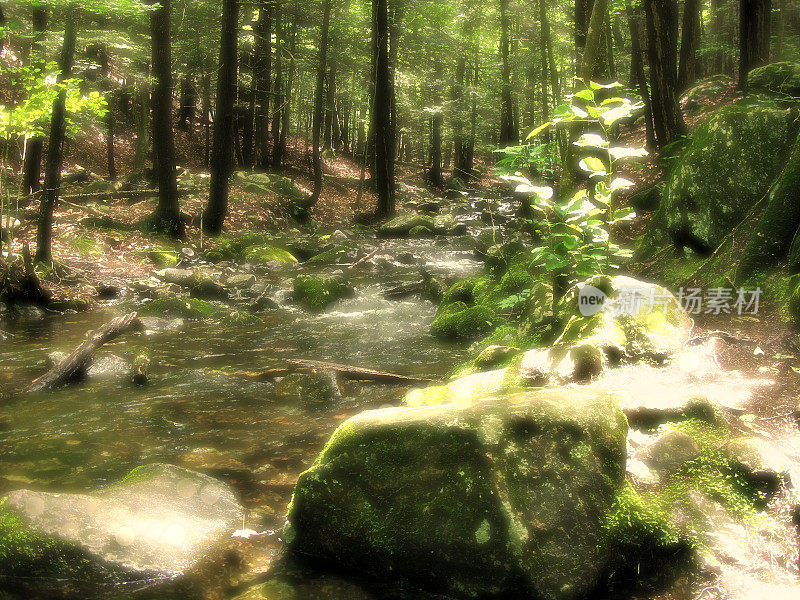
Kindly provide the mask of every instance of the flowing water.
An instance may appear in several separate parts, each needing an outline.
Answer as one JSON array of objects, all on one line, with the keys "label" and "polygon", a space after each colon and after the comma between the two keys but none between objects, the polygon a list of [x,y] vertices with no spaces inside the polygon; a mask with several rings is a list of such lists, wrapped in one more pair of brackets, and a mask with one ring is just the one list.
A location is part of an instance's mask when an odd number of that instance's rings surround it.
[{"label": "flowing water", "polygon": [[[356,296],[339,302],[321,314],[310,314],[288,301],[292,277],[303,272],[342,273],[345,265],[281,267],[261,274],[280,307],[260,314],[257,321],[237,326],[205,321],[188,322],[173,330],[127,335],[103,347],[98,356],[114,354],[129,362],[144,351],[151,357],[150,382],[145,386],[132,386],[124,372],[95,377],[55,392],[9,397],[0,404],[0,491],[21,487],[58,491],[80,491],[98,488],[116,480],[138,465],[161,461],[201,469],[234,484],[246,506],[267,526],[281,523],[296,475],[311,464],[329,435],[343,419],[363,410],[397,403],[407,388],[365,382],[344,384],[342,399],[320,409],[273,395],[273,383],[255,381],[242,374],[283,366],[287,358],[324,360],[434,379],[444,378],[466,356],[466,346],[437,340],[428,333],[437,305],[418,296],[396,301],[383,298],[385,288],[417,279],[421,267],[437,277],[460,278],[480,270],[467,238],[381,241],[364,236],[361,255],[383,243],[383,249],[361,267],[348,272]],[[0,342],[0,384],[6,392],[20,389],[45,371],[47,354],[55,350],[69,351],[81,342],[85,333],[137,304],[126,298],[88,313],[3,321],[6,339]],[[458,219],[469,223],[471,236],[484,227],[473,213]]]}]

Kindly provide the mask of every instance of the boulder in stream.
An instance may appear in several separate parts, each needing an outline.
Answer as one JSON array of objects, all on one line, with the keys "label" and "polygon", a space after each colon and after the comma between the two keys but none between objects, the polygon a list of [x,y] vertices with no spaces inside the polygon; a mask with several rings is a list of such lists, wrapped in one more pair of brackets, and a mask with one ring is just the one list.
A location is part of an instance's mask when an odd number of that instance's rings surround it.
[{"label": "boulder in stream", "polygon": [[310,275],[298,275],[294,281],[292,299],[308,310],[313,311],[321,311],[340,299],[352,296],[354,292],[353,288],[341,278],[333,276],[329,277]]},{"label": "boulder in stream", "polygon": [[408,580],[421,587],[461,598],[508,597],[552,600],[584,598],[600,585],[611,559],[603,529],[604,519],[624,481],[627,423],[613,398],[595,391],[554,389],[512,395],[488,401],[417,408],[390,408],[363,412],[340,425],[313,467],[300,476],[289,511],[285,537],[293,552],[331,565],[383,579]]},{"label": "boulder in stream", "polygon": [[136,469],[120,482],[98,491],[84,494],[62,494],[23,490],[11,491],[0,503],[0,579],[3,589],[19,590],[31,597],[86,598],[106,595],[116,589],[127,594],[146,587],[150,590],[179,585],[203,562],[212,561],[231,538],[231,534],[241,527],[243,511],[228,486],[205,475],[170,465],[156,464]]}]

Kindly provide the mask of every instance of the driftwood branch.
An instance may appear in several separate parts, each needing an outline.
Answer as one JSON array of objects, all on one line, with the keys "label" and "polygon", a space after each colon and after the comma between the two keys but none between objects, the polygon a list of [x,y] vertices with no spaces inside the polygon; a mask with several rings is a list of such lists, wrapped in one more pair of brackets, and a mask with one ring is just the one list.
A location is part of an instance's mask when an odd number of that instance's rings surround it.
[{"label": "driftwood branch", "polygon": [[348,270],[353,269],[364,263],[372,258],[379,252],[384,248],[384,245],[382,244],[366,255],[347,267]]},{"label": "driftwood branch", "polygon": [[288,359],[286,362],[297,370],[321,370],[333,371],[345,379],[367,381],[373,381],[385,383],[400,383],[407,384],[433,381],[428,378],[412,377],[385,372],[359,367],[328,362],[302,359]]},{"label": "driftwood branch", "polygon": [[49,371],[31,383],[25,392],[35,392],[55,389],[77,379],[83,377],[92,363],[94,354],[100,347],[124,333],[136,322],[136,313],[135,312],[116,318],[102,326],[88,335],[87,339]]}]

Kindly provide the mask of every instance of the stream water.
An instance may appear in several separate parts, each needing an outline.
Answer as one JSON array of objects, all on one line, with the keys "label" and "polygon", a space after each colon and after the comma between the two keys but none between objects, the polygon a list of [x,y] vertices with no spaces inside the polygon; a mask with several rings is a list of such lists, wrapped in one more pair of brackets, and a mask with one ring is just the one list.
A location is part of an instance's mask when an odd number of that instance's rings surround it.
[{"label": "stream water", "polygon": [[[477,272],[481,266],[474,258],[469,237],[383,241],[365,236],[357,240],[363,254],[383,243],[383,248],[366,265],[347,273],[357,292],[354,297],[340,301],[322,314],[310,314],[288,301],[293,276],[306,272],[341,273],[346,265],[277,267],[259,275],[269,284],[280,307],[260,314],[257,321],[234,327],[209,321],[188,322],[173,330],[127,335],[103,347],[98,356],[113,354],[130,361],[145,350],[152,360],[149,385],[136,387],[121,373],[98,376],[56,392],[11,397],[0,403],[0,491],[22,487],[54,491],[84,491],[107,485],[142,463],[166,462],[204,470],[233,484],[252,513],[264,526],[280,526],[296,475],[312,463],[327,438],[342,420],[360,411],[398,402],[407,388],[370,383],[347,383],[341,400],[324,407],[308,407],[281,399],[272,392],[273,383],[254,381],[240,374],[282,366],[287,358],[324,360],[435,379],[445,377],[466,355],[465,345],[439,341],[428,333],[437,305],[417,297],[391,301],[383,296],[384,289],[419,278],[420,267],[438,277],[454,279]],[[0,342],[0,387],[17,391],[45,371],[47,354],[55,350],[71,351],[87,333],[113,316],[137,307],[131,296],[88,313],[3,321],[0,326],[7,338]],[[471,236],[484,227],[476,210],[458,219],[468,224]]]}]

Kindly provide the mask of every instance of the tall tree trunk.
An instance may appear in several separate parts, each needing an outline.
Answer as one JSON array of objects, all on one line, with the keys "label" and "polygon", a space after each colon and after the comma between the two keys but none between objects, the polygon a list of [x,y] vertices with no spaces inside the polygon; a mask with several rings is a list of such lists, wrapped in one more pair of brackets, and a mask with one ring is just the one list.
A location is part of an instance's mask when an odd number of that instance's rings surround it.
[{"label": "tall tree trunk", "polygon": [[202,122],[204,133],[204,167],[207,168],[210,166],[210,142],[211,120],[211,77],[204,60],[204,72],[201,78],[202,96],[202,100],[201,104],[203,113]]},{"label": "tall tree trunk", "polygon": [[108,106],[108,111],[106,117],[106,148],[108,175],[110,180],[117,180],[115,161],[115,115],[114,111],[116,95],[113,86],[114,84],[111,78],[111,71],[107,45],[103,44],[100,49],[99,57],[100,61],[101,73],[103,80],[103,85],[106,91],[106,98]]},{"label": "tall tree trunk", "polygon": [[[64,145],[66,134],[66,90],[62,89],[54,101],[51,122],[45,178],[45,188],[41,203],[38,226],[36,260],[40,262],[49,262],[52,258],[52,228],[54,212],[60,193]],[[75,7],[69,6],[67,10],[64,37],[59,64],[60,72],[57,81],[62,82],[71,77],[76,43]]]},{"label": "tall tree trunk", "polygon": [[234,130],[234,102],[236,91],[238,20],[239,0],[224,0],[223,4],[221,44],[214,134],[211,164],[211,174],[209,202],[204,214],[203,225],[207,233],[215,235],[221,232],[228,208],[229,178],[232,167],[232,154]]},{"label": "tall tree trunk", "polygon": [[[550,33],[550,26],[547,11],[546,0],[539,0],[540,36],[541,85],[542,97],[542,118],[544,122],[549,121],[550,117],[550,98],[548,92],[548,86],[550,83],[548,76],[549,71],[548,46],[548,40]],[[544,142],[550,142],[550,132],[548,128],[544,134]],[[555,90],[552,90],[555,101]]]},{"label": "tall tree trunk", "polygon": [[[335,56],[331,56],[328,61],[325,108],[323,146],[325,148],[332,148],[334,141],[334,123],[336,119],[336,65]],[[332,39],[328,45],[333,45]]]},{"label": "tall tree trunk", "polygon": [[435,59],[434,76],[434,80],[437,82],[434,87],[433,100],[435,104],[435,111],[431,117],[430,148],[429,154],[430,162],[430,166],[427,175],[427,180],[430,185],[437,187],[441,187],[443,183],[442,166],[442,130],[443,114],[439,105],[442,102],[438,92],[438,82],[442,77],[442,68],[441,59],[438,55]]},{"label": "tall tree trunk", "polygon": [[283,87],[283,49],[282,44],[284,43],[281,20],[281,4],[276,2],[274,16],[275,38],[275,58],[276,56],[275,67],[274,104],[271,127],[272,149],[272,165],[276,167],[280,166],[282,158],[279,154],[281,115],[284,100],[288,102],[288,96],[284,96]]},{"label": "tall tree trunk", "polygon": [[389,24],[387,0],[373,0],[373,10],[374,44],[373,53],[375,65],[375,90],[372,117],[375,140],[375,183],[378,199],[376,217],[381,218],[389,216],[395,212],[395,174],[394,170],[395,134],[392,125],[393,90],[389,57]]},{"label": "tall tree trunk", "polygon": [[659,149],[680,138],[686,130],[680,108],[677,81],[678,8],[676,0],[644,0],[647,24],[648,54],[650,68],[651,92],[651,103],[656,141]]},{"label": "tall tree trunk", "polygon": [[179,210],[175,164],[174,134],[172,127],[171,15],[171,0],[159,0],[161,7],[151,12],[152,59],[155,84],[152,95],[152,118],[154,169],[159,190],[158,205],[152,216],[152,228],[156,231],[175,237],[183,237],[184,227]]},{"label": "tall tree trunk", "polygon": [[295,66],[296,41],[297,37],[297,2],[295,1],[293,14],[296,17],[292,19],[292,29],[290,39],[290,57],[287,75],[286,91],[285,98],[282,109],[282,123],[278,146],[276,150],[277,159],[273,162],[276,168],[280,168],[286,153],[287,139],[291,124],[291,103],[293,87]]},{"label": "tall tree trunk", "polygon": [[133,165],[133,173],[137,175],[144,175],[146,167],[147,156],[150,145],[150,87],[148,79],[150,70],[149,65],[145,63],[143,66],[142,80],[136,83],[136,112],[135,116],[136,126],[136,136]]},{"label": "tall tree trunk", "polygon": [[746,89],[746,82],[749,71],[758,66],[768,63],[770,59],[770,36],[771,0],[740,0],[740,51],[739,74],[739,85],[740,89]]},{"label": "tall tree trunk", "polygon": [[318,200],[322,190],[323,179],[322,162],[320,145],[324,115],[324,97],[325,77],[327,69],[327,57],[332,1],[324,0],[323,9],[323,16],[317,68],[317,75],[314,101],[312,135],[312,157],[314,176],[314,187],[312,195],[308,202],[308,206],[313,206]]},{"label": "tall tree trunk", "polygon": [[513,100],[511,84],[510,61],[510,50],[509,35],[510,21],[508,13],[509,0],[500,0],[500,12],[501,26],[500,49],[502,74],[501,89],[500,128],[499,143],[501,147],[517,144],[519,139],[515,124]]},{"label": "tall tree trunk", "polygon": [[259,14],[254,31],[254,57],[253,61],[254,73],[254,89],[256,112],[254,123],[254,131],[256,154],[256,164],[262,169],[268,169],[270,159],[268,133],[270,109],[270,84],[272,64],[271,41],[272,13],[274,0],[261,0],[259,7]]},{"label": "tall tree trunk", "polygon": [[634,14],[633,9],[627,7],[627,13],[632,44],[631,79],[629,86],[637,91],[641,98],[644,105],[644,113],[647,151],[654,152],[657,148],[654,130],[649,90],[647,84],[644,68],[643,52],[641,47],[642,29],[642,19],[640,14]]},{"label": "tall tree trunk", "polygon": [[696,56],[700,34],[700,18],[701,4],[700,0],[686,0],[684,5],[678,77],[678,91],[682,92],[688,89],[696,79]]},{"label": "tall tree trunk", "polygon": [[[23,169],[23,177],[22,194],[28,194],[40,190],[41,165],[43,150],[43,137],[35,137],[28,140],[26,149],[25,162]],[[32,63],[43,66],[45,58],[42,42],[43,34],[47,25],[47,9],[40,7],[34,7],[32,14],[32,21],[34,32],[33,46],[31,50],[32,58]]]},{"label": "tall tree trunk", "polygon": [[590,24],[594,10],[595,0],[575,0],[575,37],[576,59],[576,73],[581,77],[596,81],[608,79],[609,72],[607,59],[608,55],[606,19],[605,13],[597,33],[600,37],[598,42],[599,46],[593,53],[591,62],[587,63],[585,59],[586,49],[589,43],[588,39]]},{"label": "tall tree trunk", "polygon": [[469,178],[469,174],[464,172],[465,141],[463,131],[463,125],[466,114],[464,103],[464,88],[466,69],[466,56],[465,49],[461,48],[458,54],[455,76],[451,94],[454,112],[452,123],[455,155],[454,162],[453,177],[467,182]]}]

